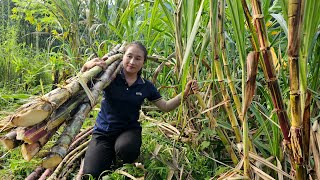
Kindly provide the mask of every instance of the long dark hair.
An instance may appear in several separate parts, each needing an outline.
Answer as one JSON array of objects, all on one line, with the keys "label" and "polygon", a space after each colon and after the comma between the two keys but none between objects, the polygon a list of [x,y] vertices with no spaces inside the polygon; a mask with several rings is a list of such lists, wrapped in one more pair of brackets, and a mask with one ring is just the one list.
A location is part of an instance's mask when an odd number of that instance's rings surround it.
[{"label": "long dark hair", "polygon": [[[125,51],[130,47],[134,45],[136,45],[143,51],[144,55],[143,58],[144,56],[144,64],[147,60],[147,51],[146,47],[140,42],[138,41],[134,41],[132,42],[125,47]],[[138,71],[138,72],[139,77],[142,73],[142,68]]]}]

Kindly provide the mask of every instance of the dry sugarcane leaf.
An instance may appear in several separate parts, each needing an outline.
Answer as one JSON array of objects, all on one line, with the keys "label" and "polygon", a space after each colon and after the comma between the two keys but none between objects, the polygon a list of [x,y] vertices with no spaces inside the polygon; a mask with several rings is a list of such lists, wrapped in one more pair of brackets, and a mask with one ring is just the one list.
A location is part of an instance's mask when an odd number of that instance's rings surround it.
[{"label": "dry sugarcane leaf", "polygon": [[153,154],[153,157],[158,155],[159,152],[162,147],[162,146],[163,145],[157,144],[155,148],[155,149],[152,154]]},{"label": "dry sugarcane leaf", "polygon": [[307,91],[306,99],[305,101],[305,105],[303,113],[303,129],[302,127],[303,133],[303,144],[304,160],[305,162],[309,162],[309,158],[310,138],[310,124],[311,126],[310,119],[310,108],[312,100],[311,95],[311,93],[308,89]]},{"label": "dry sugarcane leaf", "polygon": [[[278,158],[276,158],[277,163],[277,167],[282,170],[282,166],[280,160],[279,162]],[[278,180],[283,180],[284,178],[282,174],[280,173],[278,173]]]},{"label": "dry sugarcane leaf", "polygon": [[130,174],[122,170],[116,170],[115,173],[121,174],[133,180],[139,180]]},{"label": "dry sugarcane leaf", "polygon": [[224,105],[229,101],[231,100],[226,100],[228,101],[223,101],[219,103],[214,106],[207,109],[201,112],[201,114],[203,114],[207,112],[217,108],[223,105]]},{"label": "dry sugarcane leaf", "polygon": [[255,93],[256,85],[256,78],[258,67],[259,53],[257,52],[250,52],[247,57],[247,77],[245,93],[245,98],[243,107],[242,112],[242,116],[245,117],[245,115],[253,99]]},{"label": "dry sugarcane leaf", "polygon": [[153,74],[152,81],[153,84],[156,84],[157,79],[158,75],[162,70],[166,62],[162,62],[156,69]]},{"label": "dry sugarcane leaf", "polygon": [[237,163],[236,167],[225,173],[216,180],[221,180],[228,179],[237,175],[238,176],[244,177],[243,176],[238,174],[241,174],[241,171],[240,171],[244,163],[244,157],[242,157],[238,164]]},{"label": "dry sugarcane leaf", "polygon": [[236,174],[235,173],[232,177],[228,177],[228,178],[222,180],[248,180],[248,177]]},{"label": "dry sugarcane leaf", "polygon": [[160,123],[157,123],[160,127],[172,133],[173,134],[180,135],[180,134],[179,130],[170,124],[162,122],[158,122]]},{"label": "dry sugarcane leaf", "polygon": [[[264,164],[260,163],[262,162],[257,161],[255,164],[256,167],[260,169],[262,168]],[[275,158],[274,156],[271,156],[266,159],[268,162],[272,162]]]},{"label": "dry sugarcane leaf", "polygon": [[251,164],[250,165],[251,169],[252,168],[256,175],[257,175],[261,178],[265,180],[276,180],[264,172],[262,170]]},{"label": "dry sugarcane leaf", "polygon": [[256,161],[258,161],[262,163],[268,167],[276,171],[277,172],[282,174],[291,179],[292,179],[294,178],[287,173],[277,167],[263,158],[251,152],[249,152],[249,157],[255,160]]},{"label": "dry sugarcane leaf", "polygon": [[166,180],[171,180],[173,178],[174,174],[174,170],[170,169],[167,176]]}]

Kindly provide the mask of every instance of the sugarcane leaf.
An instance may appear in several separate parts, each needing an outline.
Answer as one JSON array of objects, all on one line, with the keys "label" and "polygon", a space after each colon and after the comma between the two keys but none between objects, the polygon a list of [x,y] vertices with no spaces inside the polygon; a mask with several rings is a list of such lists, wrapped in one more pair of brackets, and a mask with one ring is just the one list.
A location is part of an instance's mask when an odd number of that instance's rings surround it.
[{"label": "sugarcane leaf", "polygon": [[185,73],[183,74],[188,74],[186,73],[189,69],[190,68],[185,68],[188,60],[190,60],[189,58],[190,52],[191,54],[191,49],[197,33],[200,25],[200,20],[203,8],[203,6],[204,0],[202,0],[200,7],[197,13],[197,16],[193,25],[193,27],[190,36],[189,35],[188,39],[185,52],[183,56],[183,60],[181,65],[180,74],[179,72],[179,77],[181,77],[183,72]]},{"label": "sugarcane leaf", "polygon": [[288,30],[287,23],[281,14],[272,14],[274,13],[270,14],[272,17],[276,19],[276,20],[279,24],[286,36],[288,39]]}]

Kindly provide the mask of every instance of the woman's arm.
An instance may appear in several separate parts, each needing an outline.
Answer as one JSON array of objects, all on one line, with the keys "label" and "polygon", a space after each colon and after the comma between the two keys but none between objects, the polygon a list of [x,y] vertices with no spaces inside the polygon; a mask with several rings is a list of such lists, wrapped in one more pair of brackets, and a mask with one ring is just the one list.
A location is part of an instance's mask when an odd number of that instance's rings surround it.
[{"label": "woman's arm", "polygon": [[180,105],[182,97],[184,99],[185,99],[191,94],[192,94],[198,91],[198,85],[196,81],[194,80],[190,80],[186,85],[185,91],[184,92],[179,94],[173,98],[167,101],[163,99],[157,100],[159,101],[154,102],[155,106],[157,106],[160,110],[164,112],[168,112],[175,109],[176,108]]}]

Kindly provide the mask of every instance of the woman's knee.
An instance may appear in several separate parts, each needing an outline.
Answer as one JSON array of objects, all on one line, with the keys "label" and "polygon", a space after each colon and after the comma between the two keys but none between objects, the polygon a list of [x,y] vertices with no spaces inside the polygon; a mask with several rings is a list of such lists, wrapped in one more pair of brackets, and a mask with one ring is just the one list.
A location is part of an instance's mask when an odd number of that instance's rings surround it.
[{"label": "woman's knee", "polygon": [[116,141],[115,146],[115,151],[117,156],[125,163],[131,163],[135,161],[138,157],[140,155],[141,139],[141,131],[135,130],[131,130],[133,131],[127,131],[120,135]]},{"label": "woman's knee", "polygon": [[138,157],[140,154],[140,147],[139,149],[135,148],[130,148],[130,146],[121,145],[123,146],[118,146],[116,150],[116,154],[118,158],[119,157],[124,163],[131,163],[135,161]]}]

